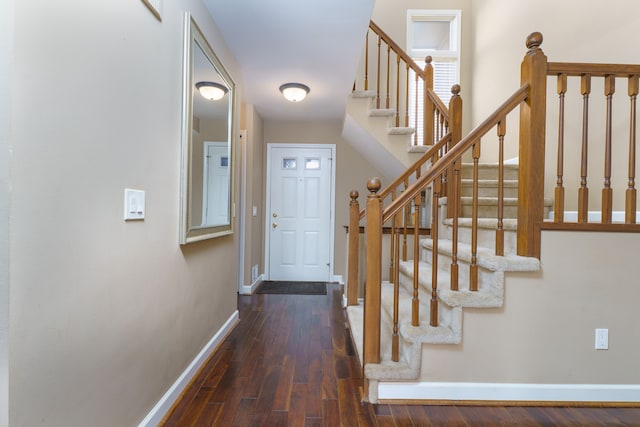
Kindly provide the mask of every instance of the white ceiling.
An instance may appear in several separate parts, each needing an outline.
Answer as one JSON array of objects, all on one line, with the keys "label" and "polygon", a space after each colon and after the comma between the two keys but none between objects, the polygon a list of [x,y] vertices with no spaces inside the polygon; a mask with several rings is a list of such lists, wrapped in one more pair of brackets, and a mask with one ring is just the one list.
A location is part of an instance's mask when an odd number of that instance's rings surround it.
[{"label": "white ceiling", "polygon": [[[263,119],[280,120],[343,119],[347,97],[351,90],[356,70],[363,48],[366,31],[375,0],[203,0],[230,49],[234,54],[242,70],[243,92],[246,102],[254,105]],[[310,87],[310,93],[302,103],[292,103],[284,100],[278,89],[280,85],[289,82],[303,83]]]}]

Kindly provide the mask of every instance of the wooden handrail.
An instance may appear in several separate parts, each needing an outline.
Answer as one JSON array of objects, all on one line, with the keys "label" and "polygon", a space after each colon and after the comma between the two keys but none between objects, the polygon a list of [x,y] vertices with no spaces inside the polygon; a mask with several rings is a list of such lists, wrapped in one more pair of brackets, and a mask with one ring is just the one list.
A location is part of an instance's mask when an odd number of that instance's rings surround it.
[{"label": "wooden handrail", "polygon": [[423,79],[425,78],[424,72],[406,52],[390,37],[373,21],[370,21],[369,27],[396,53],[403,61],[409,65],[411,69]]},{"label": "wooden handrail", "polygon": [[640,65],[622,64],[607,64],[585,63],[548,62],[547,71],[547,75],[554,75],[565,74],[569,76],[577,76],[590,75],[596,77],[614,76],[619,77],[626,77],[640,74]]},{"label": "wooden handrail", "polygon": [[[402,174],[380,192],[380,197],[383,199],[389,195],[394,189],[396,189],[405,182],[405,180],[409,178],[441,149],[445,146],[444,145],[451,141],[451,132],[449,132],[436,144],[434,145],[426,152],[412,165]],[[362,209],[359,214],[362,220],[366,214],[366,210]]]},{"label": "wooden handrail", "polygon": [[529,85],[525,84],[519,88],[519,89],[486,119],[465,137],[446,154],[432,165],[432,167],[411,186],[401,194],[390,204],[383,210],[383,223],[387,221],[408,203],[417,196],[419,192],[429,184],[476,142],[486,134],[504,118],[508,113],[512,111],[523,101],[528,97]]},{"label": "wooden handrail", "polygon": [[436,104],[436,110],[437,110],[443,113],[447,118],[448,120],[448,109],[447,107],[437,94],[432,90],[434,89],[427,88],[427,95],[431,101],[435,104]]}]

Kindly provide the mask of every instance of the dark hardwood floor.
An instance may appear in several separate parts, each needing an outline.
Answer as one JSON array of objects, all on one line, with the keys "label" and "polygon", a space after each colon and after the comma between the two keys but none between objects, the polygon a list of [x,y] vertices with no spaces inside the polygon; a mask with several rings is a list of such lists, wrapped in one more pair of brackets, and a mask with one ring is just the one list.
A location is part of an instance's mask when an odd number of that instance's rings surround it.
[{"label": "dark hardwood floor", "polygon": [[362,382],[360,368],[345,325],[345,316],[341,304],[341,287],[328,284],[328,294],[324,296],[290,295],[256,295],[239,297],[240,323],[205,365],[166,420],[164,427],[203,426],[491,426],[640,426],[640,408],[583,408],[384,405],[374,405],[360,402],[359,391]]}]

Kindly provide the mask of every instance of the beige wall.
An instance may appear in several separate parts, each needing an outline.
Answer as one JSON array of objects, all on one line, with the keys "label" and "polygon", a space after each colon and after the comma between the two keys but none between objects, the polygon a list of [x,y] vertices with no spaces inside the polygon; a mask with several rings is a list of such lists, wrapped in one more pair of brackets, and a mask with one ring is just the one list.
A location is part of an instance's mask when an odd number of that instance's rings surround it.
[{"label": "beige wall", "polygon": [[[534,31],[540,31],[544,37],[542,48],[551,62],[638,63],[637,44],[637,17],[640,13],[640,3],[628,1],[596,2],[543,0],[538,2],[516,2],[509,0],[473,0],[473,36],[472,117],[476,125],[516,90],[520,82],[520,64],[526,51],[525,42],[527,35]],[[590,210],[600,210],[600,189],[603,185],[604,98],[602,84],[594,79],[590,107],[589,177],[588,182],[591,189]],[[571,95],[567,95],[567,118],[565,142],[565,184],[571,189],[579,186],[580,145],[581,139],[581,97],[579,93],[579,83],[575,82],[568,87]],[[614,162],[618,167],[613,178],[613,185],[623,190],[626,183],[626,168],[629,107],[625,80],[617,80],[617,102],[613,110],[622,116],[614,122]],[[545,193],[550,196],[554,183],[557,142],[557,111],[550,110],[547,126],[547,176]],[[515,139],[517,134],[517,122],[507,130],[515,133],[508,137],[507,157],[517,156]],[[556,80],[549,80],[548,104],[557,110]],[[568,189],[566,203],[567,209],[576,209],[577,195]],[[495,160],[495,149],[486,143],[483,147],[483,158]],[[614,209],[623,210],[623,194],[615,194]]]},{"label": "beige wall", "polygon": [[[263,121],[252,105],[246,105],[246,112],[243,116],[246,120],[247,140],[245,144],[246,160],[244,165],[246,169],[246,188],[245,201],[246,205],[245,216],[246,223],[245,234],[245,240],[244,285],[252,285],[252,279],[251,270],[254,265],[258,265],[258,276],[264,272],[264,196],[265,188],[264,169],[265,155],[263,139]],[[255,205],[257,213],[254,217],[252,210]]]},{"label": "beige wall", "polygon": [[[15,47],[12,110],[13,114],[12,179],[10,247],[11,253],[10,408],[11,426],[129,426],[138,424],[236,309],[237,244],[235,235],[182,246],[178,246],[181,120],[181,68],[184,10],[190,10],[215,50],[239,85],[240,73],[203,5],[198,0],[162,1],[162,23],[152,16],[143,3],[123,0],[96,2],[69,0],[50,2],[26,0],[15,3]],[[146,190],[146,220],[123,222],[123,188]],[[6,246],[0,239],[0,264]],[[0,207],[4,206],[5,195],[0,186]],[[0,227],[6,221],[0,208]]]},{"label": "beige wall", "polygon": [[[638,243],[637,235],[629,233],[544,232],[542,236],[542,270],[535,273],[508,273],[506,280],[504,307],[500,309],[465,309],[463,317],[463,341],[461,345],[439,346],[424,346],[422,380],[456,382],[536,383],[543,384],[640,384],[640,372],[637,368],[638,344],[640,340],[640,329],[635,326],[632,314],[636,312],[640,293],[635,266]],[[609,350],[594,350],[595,328],[609,328]]]},{"label": "beige wall", "polygon": [[358,154],[346,141],[341,138],[342,125],[341,121],[307,122],[293,122],[265,121],[264,126],[264,143],[320,144],[336,144],[336,163],[335,225],[334,275],[341,275],[345,280],[346,276],[346,234],[343,227],[349,224],[349,194],[351,190],[358,190],[360,195],[359,200],[362,206],[366,201],[366,182],[368,178],[378,175],[375,169]]}]

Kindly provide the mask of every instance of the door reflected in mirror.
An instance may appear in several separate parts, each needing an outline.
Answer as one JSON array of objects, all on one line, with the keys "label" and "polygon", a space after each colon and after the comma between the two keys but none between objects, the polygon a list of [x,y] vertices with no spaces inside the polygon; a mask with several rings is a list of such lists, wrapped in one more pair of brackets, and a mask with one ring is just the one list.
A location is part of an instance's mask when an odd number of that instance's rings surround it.
[{"label": "door reflected in mirror", "polygon": [[182,202],[180,243],[182,244],[232,233],[231,211],[232,207],[233,134],[234,128],[235,96],[235,87],[234,83],[193,19],[187,14],[185,21],[184,109],[182,164]]}]

